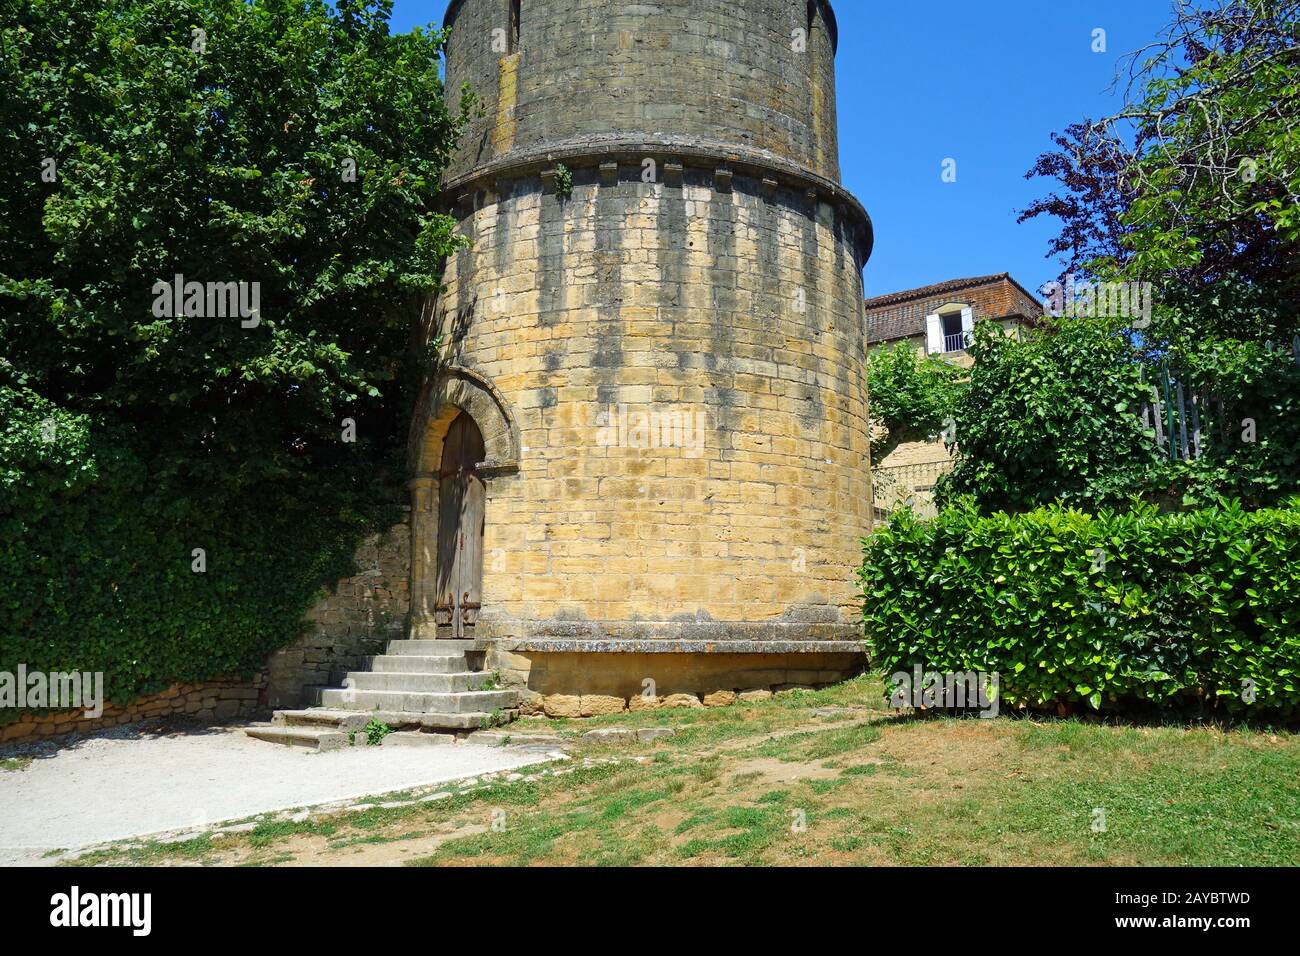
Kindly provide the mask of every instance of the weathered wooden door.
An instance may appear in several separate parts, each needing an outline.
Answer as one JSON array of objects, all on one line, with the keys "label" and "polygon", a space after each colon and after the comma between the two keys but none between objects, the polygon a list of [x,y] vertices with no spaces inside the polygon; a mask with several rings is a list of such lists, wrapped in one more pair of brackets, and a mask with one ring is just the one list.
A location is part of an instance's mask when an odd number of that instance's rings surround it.
[{"label": "weathered wooden door", "polygon": [[440,637],[461,638],[471,636],[481,604],[485,486],[475,467],[485,458],[485,445],[480,431],[469,415],[462,413],[453,422],[445,440],[440,471],[439,498],[436,620]]}]

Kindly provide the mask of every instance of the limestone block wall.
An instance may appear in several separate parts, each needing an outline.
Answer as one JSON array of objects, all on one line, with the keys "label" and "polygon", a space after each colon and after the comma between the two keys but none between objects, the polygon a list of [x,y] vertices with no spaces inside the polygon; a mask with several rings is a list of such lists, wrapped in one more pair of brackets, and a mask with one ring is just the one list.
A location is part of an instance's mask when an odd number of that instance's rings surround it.
[{"label": "limestone block wall", "polygon": [[447,48],[449,102],[456,104],[462,82],[468,82],[482,101],[484,115],[473,120],[449,176],[453,179],[508,154],[553,149],[557,144],[660,134],[697,145],[724,142],[730,150],[747,150],[784,159],[833,180],[839,176],[834,65],[837,28],[830,4],[822,0],[743,0],[723,3],[712,0],[518,0],[518,34],[514,35],[510,0],[454,0],[444,20],[452,32]]},{"label": "limestone block wall", "polygon": [[[575,167],[572,196],[560,197],[537,176],[501,177],[460,204],[461,228],[473,245],[451,260],[429,334],[442,336],[444,366],[470,369],[499,392],[519,432],[518,470],[488,480],[481,637],[589,631],[591,621],[602,634],[685,634],[691,627],[726,621],[717,638],[856,637],[859,614],[853,572],[861,560],[860,538],[868,532],[871,500],[865,388],[861,267],[870,243],[857,228],[864,216],[833,195],[760,175],[719,176],[714,167],[687,166],[667,182],[642,182],[640,165],[597,157],[601,166]],[[438,429],[427,426],[415,456],[419,475],[435,474],[440,454]],[[436,494],[417,506],[425,516],[436,512]],[[416,588],[414,617],[432,597]]]},{"label": "limestone block wall", "polygon": [[832,653],[576,653],[516,652],[496,645],[488,653],[488,667],[499,671],[506,683],[519,689],[521,714],[557,717],[583,717],[668,706],[726,706],[742,696],[752,699],[795,688],[812,688],[838,682],[860,674],[866,664],[863,652],[840,651]]},{"label": "limestone block wall", "polygon": [[872,518],[861,272],[873,244],[869,218],[839,183],[834,68],[838,26],[827,0],[453,0],[446,15],[448,97],[468,82],[482,103],[443,186],[469,247],[451,260],[424,334],[441,348],[412,428],[412,637],[438,637],[434,608],[441,442],[457,413],[471,414],[487,446],[482,601],[475,637],[693,641],[854,640],[860,631],[854,571]]},{"label": "limestone block wall", "polygon": [[383,653],[388,641],[404,637],[409,606],[411,540],[408,520],[404,520],[385,532],[369,536],[359,547],[355,558],[359,573],[340,582],[308,612],[309,631],[295,643],[271,655],[267,664],[266,705],[270,708],[295,707],[303,703],[304,688],[315,685],[338,686],[348,671],[362,669],[366,657]]}]

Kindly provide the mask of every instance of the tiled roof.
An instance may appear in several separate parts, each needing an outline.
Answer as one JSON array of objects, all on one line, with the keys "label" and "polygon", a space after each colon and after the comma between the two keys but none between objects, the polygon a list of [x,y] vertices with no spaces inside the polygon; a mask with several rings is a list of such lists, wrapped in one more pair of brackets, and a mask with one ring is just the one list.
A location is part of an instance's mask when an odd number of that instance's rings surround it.
[{"label": "tiled roof", "polygon": [[1010,279],[1009,272],[999,274],[950,280],[912,289],[887,294],[866,300],[865,305],[868,311],[913,299],[927,297]]},{"label": "tiled roof", "polygon": [[1020,318],[1032,321],[1041,315],[1042,307],[1038,299],[1027,291],[1006,272],[998,274],[949,280],[917,288],[892,293],[865,300],[867,342],[875,343],[924,335],[926,314],[949,301],[960,300],[972,306],[977,320]]},{"label": "tiled roof", "polygon": [[915,315],[902,315],[874,316],[868,313],[866,321],[866,341],[871,344],[925,334],[924,319],[919,321]]}]

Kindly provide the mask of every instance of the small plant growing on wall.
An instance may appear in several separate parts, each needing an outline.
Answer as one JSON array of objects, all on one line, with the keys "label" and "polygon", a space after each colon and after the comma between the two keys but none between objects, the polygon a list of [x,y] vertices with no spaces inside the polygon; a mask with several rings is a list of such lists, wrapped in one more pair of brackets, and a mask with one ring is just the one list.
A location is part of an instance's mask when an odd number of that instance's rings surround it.
[{"label": "small plant growing on wall", "polygon": [[372,746],[382,744],[385,737],[393,731],[392,727],[376,719],[371,719],[366,726],[365,731],[368,744]]},{"label": "small plant growing on wall", "polygon": [[554,169],[554,182],[556,195],[562,200],[566,200],[571,197],[573,190],[573,178],[571,170],[563,164],[557,164]]}]

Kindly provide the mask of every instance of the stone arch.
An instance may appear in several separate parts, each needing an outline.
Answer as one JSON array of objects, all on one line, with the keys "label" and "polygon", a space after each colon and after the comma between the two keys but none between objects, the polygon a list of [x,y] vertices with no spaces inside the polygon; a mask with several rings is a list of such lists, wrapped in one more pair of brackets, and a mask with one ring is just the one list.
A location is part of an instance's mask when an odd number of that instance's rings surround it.
[{"label": "stone arch", "polygon": [[[436,618],[439,500],[438,474],[443,455],[445,441],[454,420],[463,412],[471,417],[484,438],[485,459],[475,470],[484,480],[519,471],[520,438],[518,424],[504,397],[482,374],[455,365],[442,370],[423,390],[413,421],[408,452],[413,474],[408,484],[411,493],[410,636],[414,639],[438,637]],[[491,498],[490,479],[487,494]]]},{"label": "stone arch", "polygon": [[415,478],[436,473],[442,456],[442,446],[451,423],[461,411],[468,413],[482,433],[487,456],[479,472],[489,476],[514,472],[519,468],[520,440],[518,424],[505,398],[488,379],[476,372],[460,366],[452,366],[442,370],[425,388],[418,403],[410,438],[409,458]]}]

